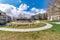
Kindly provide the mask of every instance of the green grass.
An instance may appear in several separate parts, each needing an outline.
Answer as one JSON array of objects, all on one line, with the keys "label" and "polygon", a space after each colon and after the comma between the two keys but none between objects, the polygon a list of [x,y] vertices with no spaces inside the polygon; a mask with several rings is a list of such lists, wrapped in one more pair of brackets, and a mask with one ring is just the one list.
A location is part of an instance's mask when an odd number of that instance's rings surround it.
[{"label": "green grass", "polygon": [[[55,32],[53,31],[57,32],[60,32],[60,24],[51,23],[56,21],[49,21],[43,20],[43,22],[46,22],[52,24],[54,26],[50,29],[47,29],[50,31]],[[46,31],[47,31],[48,30],[46,30]]]},{"label": "green grass", "polygon": [[20,33],[18,32],[10,32],[0,31],[0,39],[3,40],[60,40],[60,32],[56,32],[48,31],[43,31],[31,32]]},{"label": "green grass", "polygon": [[35,28],[42,27],[46,25],[45,23],[40,23],[36,24],[32,24],[29,26],[30,25],[26,25],[14,26],[4,26],[4,28]]},{"label": "green grass", "polygon": [[50,31],[55,32],[60,32],[60,24],[55,24],[50,22],[50,24],[52,24],[53,26],[50,30],[49,28]]},{"label": "green grass", "polygon": [[50,22],[52,21],[47,22],[51,24],[54,26],[50,29],[44,30],[42,31],[32,32],[28,32],[22,33],[24,32],[20,33],[22,32],[10,32],[0,31],[0,40],[60,40],[60,24],[54,24]]}]

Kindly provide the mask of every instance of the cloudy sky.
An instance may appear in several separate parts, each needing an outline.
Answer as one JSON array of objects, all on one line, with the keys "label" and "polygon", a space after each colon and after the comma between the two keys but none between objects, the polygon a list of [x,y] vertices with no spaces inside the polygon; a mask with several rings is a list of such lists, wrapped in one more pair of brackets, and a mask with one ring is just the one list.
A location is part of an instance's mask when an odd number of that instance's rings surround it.
[{"label": "cloudy sky", "polygon": [[[5,12],[11,16],[11,15],[16,17],[20,14],[21,14],[24,15],[22,14],[32,15],[40,13],[45,13],[46,11],[46,2],[48,1],[44,0],[0,0],[0,10],[4,11]],[[26,15],[26,17],[27,17],[27,16]]]}]

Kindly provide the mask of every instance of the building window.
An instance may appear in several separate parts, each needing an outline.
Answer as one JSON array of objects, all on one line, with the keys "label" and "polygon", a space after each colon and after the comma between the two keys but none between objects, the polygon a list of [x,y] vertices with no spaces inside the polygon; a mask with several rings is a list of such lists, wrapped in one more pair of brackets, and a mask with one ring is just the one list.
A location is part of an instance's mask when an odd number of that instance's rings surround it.
[{"label": "building window", "polygon": [[0,14],[1,16],[1,12]]}]

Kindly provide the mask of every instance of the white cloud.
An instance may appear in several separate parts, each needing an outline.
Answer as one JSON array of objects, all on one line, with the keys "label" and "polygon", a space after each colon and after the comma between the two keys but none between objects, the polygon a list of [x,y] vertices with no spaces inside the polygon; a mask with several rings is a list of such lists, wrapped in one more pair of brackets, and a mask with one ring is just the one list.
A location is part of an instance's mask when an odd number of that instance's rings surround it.
[{"label": "white cloud", "polygon": [[30,15],[35,15],[35,13],[24,11],[18,11],[18,13],[19,13],[17,17],[19,18],[21,17],[25,18],[24,17],[30,18],[32,16]]},{"label": "white cloud", "polygon": [[8,4],[0,4],[0,10],[4,11],[8,9],[14,9],[17,8],[13,6]]},{"label": "white cloud", "polygon": [[41,13],[42,14],[48,12],[46,10],[42,9],[41,9],[39,13]]},{"label": "white cloud", "polygon": [[15,13],[13,10],[16,10],[16,7],[12,5],[6,4],[0,4],[0,10],[7,13],[8,15],[13,16],[12,10],[14,13]]},{"label": "white cloud", "polygon": [[30,10],[33,12],[39,12],[40,10],[41,9],[33,8]]},{"label": "white cloud", "polygon": [[36,12],[38,14],[39,13],[44,14],[42,13],[46,13],[46,10],[42,9],[32,8],[31,10],[32,12]]},{"label": "white cloud", "polygon": [[19,8],[18,8],[20,11],[25,10],[26,10],[30,7],[25,4],[21,4]]},{"label": "white cloud", "polygon": [[[15,6],[7,4],[0,4],[0,10],[7,13],[7,15],[10,15],[11,17],[20,17],[21,16],[20,13],[21,15],[22,13],[22,17],[26,17],[25,16],[29,18],[32,14],[33,16],[33,13],[25,11],[23,11],[28,9],[26,8],[30,7],[25,4],[21,4],[19,8],[16,8]],[[19,15],[20,15],[20,16],[19,16]]]},{"label": "white cloud", "polygon": [[[0,4],[0,10],[7,13],[7,15],[10,15],[12,17],[17,17],[15,18],[20,17],[18,18],[23,17],[31,18],[30,17],[32,16],[30,15],[35,15],[35,11],[37,13],[45,13],[46,11],[46,10],[34,8],[30,9],[32,10],[28,12],[26,11],[24,10],[26,10],[30,7],[29,6],[25,4],[21,4],[19,8],[16,8],[15,6],[7,4]],[[32,11],[34,12],[31,12]]]}]

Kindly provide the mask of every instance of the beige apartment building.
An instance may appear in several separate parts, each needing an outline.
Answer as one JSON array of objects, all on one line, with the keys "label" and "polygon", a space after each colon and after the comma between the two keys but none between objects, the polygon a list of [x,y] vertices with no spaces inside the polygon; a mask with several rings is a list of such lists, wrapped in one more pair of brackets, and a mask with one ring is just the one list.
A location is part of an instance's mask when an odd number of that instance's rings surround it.
[{"label": "beige apartment building", "polygon": [[59,9],[53,6],[50,6],[48,10],[48,15],[47,19],[50,20],[56,21],[60,21],[60,14]]}]

